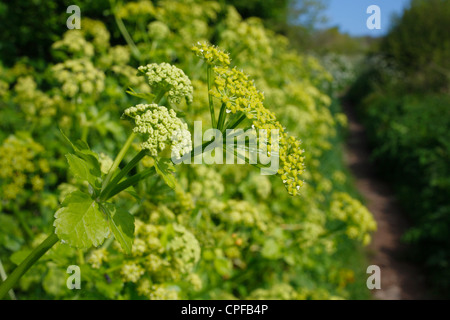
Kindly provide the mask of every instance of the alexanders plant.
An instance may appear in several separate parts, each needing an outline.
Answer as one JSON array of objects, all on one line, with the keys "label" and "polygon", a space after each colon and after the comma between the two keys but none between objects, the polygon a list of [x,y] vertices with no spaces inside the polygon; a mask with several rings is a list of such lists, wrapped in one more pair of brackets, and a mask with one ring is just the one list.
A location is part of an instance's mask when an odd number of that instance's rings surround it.
[{"label": "alexanders plant", "polygon": [[[214,143],[214,139],[205,143],[196,149],[192,148],[191,135],[186,124],[177,115],[171,105],[185,99],[188,104],[193,100],[193,90],[189,78],[178,68],[166,63],[143,66],[138,69],[140,75],[145,76],[152,89],[152,93],[138,93],[131,89],[127,93],[146,100],[150,104],[139,104],[124,110],[124,117],[130,119],[136,125],[120,150],[107,173],[102,173],[99,155],[90,149],[89,145],[83,140],[73,142],[62,133],[64,137],[74,150],[66,156],[69,169],[78,180],[88,185],[88,191],[77,189],[67,195],[54,215],[54,232],[29,254],[0,286],[0,299],[4,296],[33,264],[59,241],[77,248],[99,247],[109,236],[113,235],[125,253],[130,255],[133,246],[135,222],[132,214],[123,208],[115,204],[112,198],[123,191],[133,192],[130,188],[142,180],[157,174],[173,189],[177,183],[173,174],[175,170],[174,162],[185,157],[192,157],[196,154],[205,152],[208,146]],[[297,195],[302,183],[300,177],[304,169],[303,160],[303,151],[300,147],[301,142],[288,134],[272,112],[263,105],[264,95],[256,89],[253,81],[243,72],[229,66],[231,62],[228,54],[213,46],[206,44],[197,44],[192,50],[206,61],[208,85],[208,101],[211,118],[211,126],[220,131],[225,138],[226,132],[237,128],[259,130],[278,129],[280,134],[276,139],[269,135],[258,135],[259,145],[265,146],[264,151],[268,154],[276,154],[280,160],[280,167],[277,172],[291,195]],[[133,143],[139,137],[142,141],[140,145],[141,150],[122,168],[119,167]],[[139,163],[146,156],[153,157],[154,165],[131,175]],[[252,151],[262,152],[249,147],[242,156],[245,162],[249,164]],[[215,100],[219,101],[220,107],[218,119],[215,115]],[[268,165],[260,163],[251,163],[260,168]],[[167,106],[158,105],[167,97]]]}]

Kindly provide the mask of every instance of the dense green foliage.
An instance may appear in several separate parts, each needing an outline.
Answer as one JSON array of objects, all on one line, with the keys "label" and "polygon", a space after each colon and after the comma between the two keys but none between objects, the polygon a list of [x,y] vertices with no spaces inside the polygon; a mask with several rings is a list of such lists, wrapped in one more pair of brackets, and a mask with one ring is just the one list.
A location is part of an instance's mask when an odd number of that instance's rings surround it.
[{"label": "dense green foliage", "polygon": [[446,91],[450,90],[450,36],[448,31],[450,28],[450,3],[445,0],[413,0],[411,8],[405,10],[404,14],[398,18],[389,34],[384,38],[381,44],[381,51],[388,61],[392,62],[395,68],[404,73],[405,79],[405,86],[415,91],[430,92]]},{"label": "dense green foliage", "polygon": [[[25,0],[17,0],[13,5],[7,1],[0,1],[0,28],[2,31],[0,34],[0,57],[3,64],[13,65],[16,61],[17,57],[28,57],[34,59],[33,63],[45,63],[44,59],[51,59],[50,49],[51,44],[61,37],[65,31],[64,27],[68,16],[66,12],[68,5],[62,1],[57,1],[35,0],[31,1]],[[109,4],[109,0],[98,0],[94,1],[84,0],[73,0],[70,5],[77,5],[83,8],[83,13],[88,14],[92,18],[103,18],[108,25],[112,25],[114,19],[105,19],[104,11],[108,9]]]},{"label": "dense green foliage", "polygon": [[450,188],[450,101],[449,97],[450,53],[450,35],[448,31],[450,27],[450,2],[437,0],[430,1],[413,1],[411,7],[405,10],[404,15],[398,19],[389,34],[382,40],[379,51],[367,59],[365,68],[349,92],[347,98],[356,104],[367,128],[373,147],[373,158],[379,169],[379,173],[395,184],[398,196],[414,227],[404,235],[404,239],[413,246],[412,257],[424,266],[436,288],[448,295],[450,291],[449,271],[450,255],[450,243],[448,237],[450,226],[450,204],[449,200]]},{"label": "dense green foliage", "polygon": [[[367,298],[366,267],[359,250],[370,241],[370,234],[376,227],[372,216],[355,194],[341,160],[340,135],[346,124],[346,118],[332,99],[332,77],[315,58],[290,50],[288,40],[265,28],[258,18],[243,19],[234,7],[212,1],[190,0],[116,3],[95,2],[104,19],[82,10],[81,30],[66,30],[64,19],[58,23],[60,27],[40,44],[49,55],[30,56],[5,63],[0,73],[0,258],[8,274],[55,229],[61,240],[22,277],[15,291],[19,298],[98,299],[166,299],[187,298],[294,299]],[[229,100],[222,92],[243,93],[252,93],[240,99],[255,107],[246,116],[253,126],[264,125],[263,116],[276,117],[289,135],[302,140],[284,161],[290,161],[304,150],[306,170],[294,170],[305,182],[302,188],[285,187],[288,178],[261,175],[259,169],[246,165],[171,164],[155,155],[146,155],[137,166],[131,166],[145,144],[163,136],[155,134],[140,144],[129,139],[132,126],[120,116],[133,115],[137,131],[152,132],[158,126],[139,127],[137,112],[151,107],[158,116],[170,112],[170,124],[185,123],[191,132],[194,120],[201,120],[205,131],[211,122],[211,100],[217,114]],[[216,77],[214,102],[208,89],[211,83],[208,64],[199,58],[205,51],[192,52],[192,46],[199,42],[212,42],[230,54],[232,70],[222,67],[214,70]],[[194,89],[193,99],[176,99],[177,90],[162,91],[154,83],[163,81],[150,72],[175,68],[162,63],[173,64],[182,80],[175,83],[181,91],[191,83]],[[65,286],[67,266],[74,264],[81,267],[82,289],[71,291]],[[114,157],[128,142],[131,146],[117,175],[110,176]],[[121,179],[127,175],[148,177],[120,193]],[[21,53],[24,48],[19,42],[12,52]],[[144,72],[147,78],[137,75],[139,65]],[[240,115],[232,106],[229,117]],[[149,99],[161,106],[144,105]],[[279,170],[283,172],[293,169],[287,166]],[[60,129],[69,137],[72,143],[62,135]],[[53,39],[62,28],[65,32]]]}]

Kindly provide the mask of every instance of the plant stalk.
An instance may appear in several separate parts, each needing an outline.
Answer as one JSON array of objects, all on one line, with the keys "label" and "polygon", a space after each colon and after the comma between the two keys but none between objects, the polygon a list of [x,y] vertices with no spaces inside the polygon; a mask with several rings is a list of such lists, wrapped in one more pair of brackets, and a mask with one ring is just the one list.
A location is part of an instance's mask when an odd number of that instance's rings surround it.
[{"label": "plant stalk", "polygon": [[147,153],[147,149],[143,149],[118,173],[104,189],[101,193],[100,195],[100,199],[103,200],[107,197],[109,192],[121,181],[123,177],[132,170]]},{"label": "plant stalk", "polygon": [[114,173],[123,159],[125,155],[132,143],[136,135],[133,131],[129,136],[127,140],[117,156],[114,161],[103,183],[102,188],[102,192],[104,191],[106,187],[109,183]]},{"label": "plant stalk", "polygon": [[227,114],[226,116],[226,105],[227,104],[223,103],[220,110],[218,122],[217,127],[218,130],[223,131],[223,128]]},{"label": "plant stalk", "polygon": [[215,113],[214,108],[213,97],[210,92],[212,90],[213,82],[213,71],[212,66],[208,64],[207,69],[207,74],[208,94],[208,98],[210,110],[212,127],[215,128],[216,128],[216,124]]},{"label": "plant stalk", "polygon": [[6,279],[0,286],[0,299],[2,299],[13,287],[17,282],[29,269],[34,263],[38,260],[50,249],[60,240],[55,233],[52,233],[37,247],[28,255],[25,259]]},{"label": "plant stalk", "polygon": [[[2,263],[0,258],[0,272],[1,280],[4,281],[7,279],[7,276]],[[11,300],[17,300],[17,299],[13,290],[11,289],[10,288],[9,293]]]}]

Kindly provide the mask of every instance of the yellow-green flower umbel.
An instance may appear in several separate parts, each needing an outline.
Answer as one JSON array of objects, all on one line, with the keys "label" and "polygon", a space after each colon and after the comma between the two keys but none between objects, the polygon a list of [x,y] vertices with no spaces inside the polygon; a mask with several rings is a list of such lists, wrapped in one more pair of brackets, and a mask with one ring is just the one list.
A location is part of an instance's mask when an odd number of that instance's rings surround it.
[{"label": "yellow-green flower umbel", "polygon": [[301,147],[301,141],[292,136],[288,135],[281,123],[276,120],[275,114],[264,106],[264,94],[257,89],[253,80],[246,74],[235,67],[233,68],[229,67],[230,61],[228,55],[213,46],[203,44],[199,44],[191,48],[194,52],[212,66],[215,77],[214,82],[214,87],[208,92],[213,96],[219,100],[226,108],[227,113],[244,115],[247,120],[251,122],[252,127],[255,131],[260,133],[264,131],[268,133],[272,130],[278,130],[278,135],[277,144],[271,135],[262,135],[258,134],[260,146],[264,146],[268,153],[274,155],[278,155],[280,164],[278,172],[288,192],[294,196],[298,194],[303,181],[300,177],[304,170],[304,151]]},{"label": "yellow-green flower umbel", "polygon": [[187,102],[192,102],[193,96],[193,88],[190,80],[182,70],[170,64],[166,63],[157,64],[156,62],[145,66],[140,66],[138,70],[140,74],[145,76],[149,84],[156,93],[167,92],[169,103],[180,103],[182,98],[185,98]]},{"label": "yellow-green flower umbel", "polygon": [[192,148],[191,135],[188,129],[187,124],[177,117],[173,109],[168,110],[166,107],[155,104],[139,104],[129,108],[124,111],[124,115],[133,119],[135,124],[133,131],[144,135],[147,140],[141,143],[141,149],[149,149],[151,156],[156,156],[165,150],[168,146],[172,153],[172,157],[179,159],[185,154],[190,152]]}]

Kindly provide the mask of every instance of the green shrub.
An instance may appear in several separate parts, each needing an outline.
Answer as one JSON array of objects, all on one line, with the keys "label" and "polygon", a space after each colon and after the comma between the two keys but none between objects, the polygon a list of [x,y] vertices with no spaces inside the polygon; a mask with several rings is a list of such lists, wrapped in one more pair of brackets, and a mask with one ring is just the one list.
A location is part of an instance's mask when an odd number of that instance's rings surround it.
[{"label": "green shrub", "polygon": [[450,2],[446,0],[414,0],[410,8],[406,9],[402,17],[396,21],[395,25],[382,42],[381,47],[382,53],[398,67],[403,72],[407,75],[405,80],[411,90],[419,90],[423,92],[449,90],[450,70]]},{"label": "green shrub", "polygon": [[448,236],[450,229],[450,205],[449,201],[450,187],[450,96],[433,94],[423,95],[396,95],[392,93],[373,93],[364,100],[364,120],[374,149],[372,154],[380,173],[391,180],[395,184],[398,196],[406,212],[413,222],[413,227],[404,235],[404,239],[413,245],[415,258],[423,263],[428,270],[428,274],[432,275],[436,288],[448,293],[450,289],[450,281],[448,277],[448,265],[450,261],[450,242]]}]

